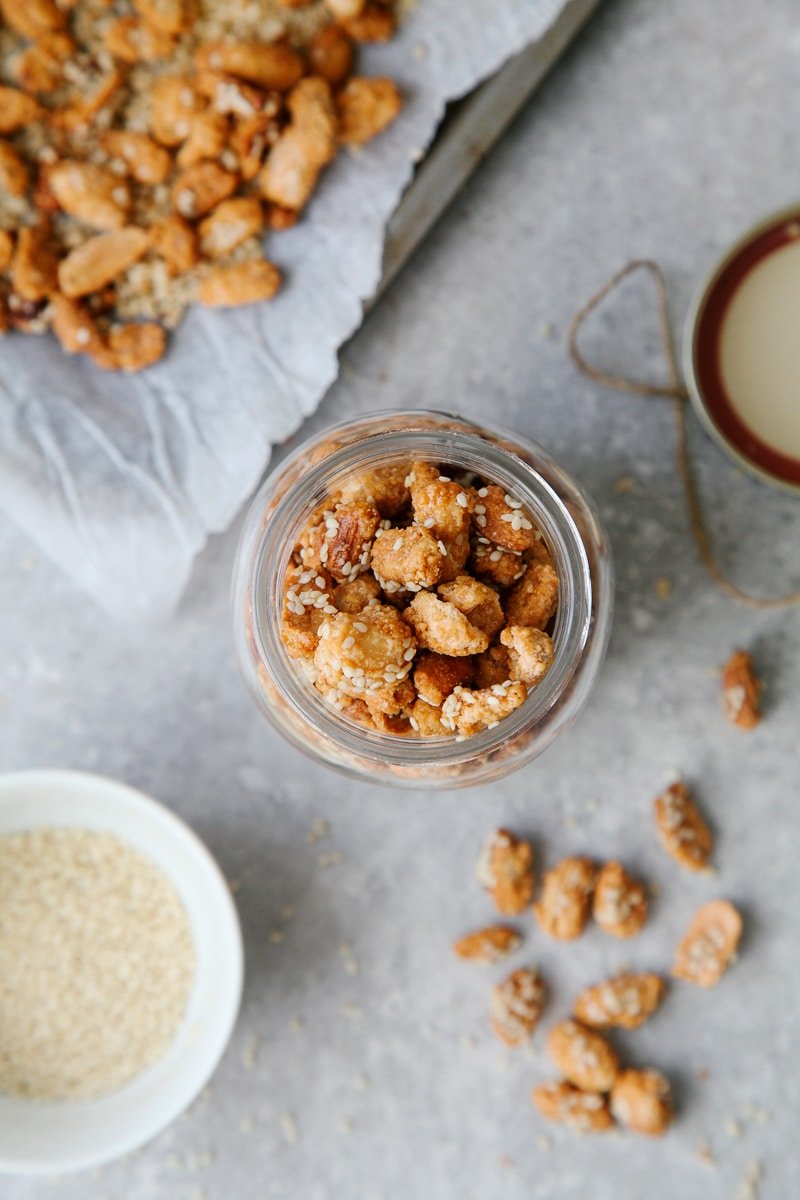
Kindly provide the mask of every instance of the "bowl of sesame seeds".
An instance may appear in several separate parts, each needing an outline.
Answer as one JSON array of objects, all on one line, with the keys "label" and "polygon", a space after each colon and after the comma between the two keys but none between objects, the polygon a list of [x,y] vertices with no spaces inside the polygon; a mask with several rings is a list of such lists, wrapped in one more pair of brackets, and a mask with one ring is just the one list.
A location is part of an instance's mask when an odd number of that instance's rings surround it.
[{"label": "bowl of sesame seeds", "polygon": [[45,770],[0,775],[0,1172],[29,1175],[55,1174],[99,1165],[139,1147],[172,1122],[204,1088],[226,1048],[238,1014],[243,976],[243,953],[239,922],[228,886],[210,853],[186,824],[158,802],[123,784],[81,772]]}]

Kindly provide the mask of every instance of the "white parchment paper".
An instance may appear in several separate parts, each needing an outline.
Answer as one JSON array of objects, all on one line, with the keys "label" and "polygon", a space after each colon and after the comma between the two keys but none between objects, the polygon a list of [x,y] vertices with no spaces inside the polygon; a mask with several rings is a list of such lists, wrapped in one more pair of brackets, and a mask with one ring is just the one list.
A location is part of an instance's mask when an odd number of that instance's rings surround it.
[{"label": "white parchment paper", "polygon": [[342,153],[327,173],[300,225],[269,240],[269,255],[285,272],[286,284],[275,302],[229,311],[192,311],[174,335],[165,361],[139,376],[106,375],[81,358],[66,358],[52,337],[7,336],[0,344],[0,505],[101,607],[124,619],[165,616],[177,602],[208,534],[225,528],[264,472],[273,445],[286,439],[315,408],[337,374],[337,350],[360,324],[363,302],[378,286],[385,226],[411,176],[415,159],[431,141],[447,101],[463,95],[551,26],[566,0],[420,0],[391,45],[369,48],[359,61],[366,74],[390,73],[402,87],[408,103],[393,127],[359,154]]}]

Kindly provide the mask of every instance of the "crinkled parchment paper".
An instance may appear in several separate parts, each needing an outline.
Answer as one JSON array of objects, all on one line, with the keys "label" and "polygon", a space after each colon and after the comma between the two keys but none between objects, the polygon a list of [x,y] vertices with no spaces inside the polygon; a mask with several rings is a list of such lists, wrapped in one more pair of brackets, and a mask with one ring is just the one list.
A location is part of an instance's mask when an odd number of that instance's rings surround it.
[{"label": "crinkled parchment paper", "polygon": [[395,126],[358,154],[340,154],[324,179],[300,225],[270,239],[269,254],[284,270],[287,283],[275,302],[229,311],[192,311],[174,335],[166,361],[136,377],[101,374],[84,359],[64,357],[54,339],[8,336],[0,344],[0,505],[102,607],[123,618],[145,618],[166,614],[176,603],[208,534],[226,527],[263,474],[273,445],[286,439],[315,408],[337,373],[337,350],[359,325],[363,304],[379,283],[384,228],[413,172],[413,162],[432,139],[447,101],[466,93],[549,27],[566,0],[418,0],[393,44],[366,49],[360,61],[365,73],[390,73],[403,88],[408,104]]}]

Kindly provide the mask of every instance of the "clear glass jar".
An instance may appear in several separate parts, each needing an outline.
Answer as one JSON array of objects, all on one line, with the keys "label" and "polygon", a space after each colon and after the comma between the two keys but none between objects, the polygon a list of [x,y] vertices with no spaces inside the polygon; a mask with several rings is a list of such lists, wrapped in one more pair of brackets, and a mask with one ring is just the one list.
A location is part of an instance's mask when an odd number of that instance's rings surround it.
[{"label": "clear glass jar", "polygon": [[[447,412],[389,410],[336,426],[302,444],[263,484],[248,513],[237,555],[233,584],[234,619],[237,648],[245,680],[266,717],[292,743],[312,757],[353,777],[409,787],[458,787],[495,780],[539,755],[570,725],[585,704],[604,657],[611,626],[613,572],[608,542],[593,502],[583,490],[541,447],[515,434],[481,425]],[[283,646],[280,631],[284,578],[298,535],[317,507],[353,473],[402,461],[427,460],[476,474],[511,491],[532,514],[551,553],[560,583],[559,605],[552,634],[555,653],[552,667],[521,707],[492,727],[467,738],[401,736],[365,729],[329,705]]]}]

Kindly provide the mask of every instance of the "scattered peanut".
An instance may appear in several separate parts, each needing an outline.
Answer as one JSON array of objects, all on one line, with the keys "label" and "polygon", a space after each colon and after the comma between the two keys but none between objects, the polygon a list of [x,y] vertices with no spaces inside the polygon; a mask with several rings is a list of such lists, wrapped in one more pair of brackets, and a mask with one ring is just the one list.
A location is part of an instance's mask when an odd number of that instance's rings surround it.
[{"label": "scattered peanut", "polygon": [[691,870],[702,870],[709,862],[712,846],[711,834],[685,784],[680,781],[672,785],[656,798],[654,806],[657,826],[663,847],[680,865]]},{"label": "scattered peanut", "polygon": [[541,897],[533,909],[541,928],[552,937],[562,940],[572,940],[583,932],[588,919],[595,878],[595,867],[591,860],[581,857],[568,857],[544,875]]},{"label": "scattered peanut", "polygon": [[754,672],[750,656],[747,652],[740,650],[734,653],[725,665],[722,682],[722,693],[725,716],[731,724],[745,730],[753,729],[760,721],[760,695],[762,686]]},{"label": "scattered peanut", "polygon": [[734,961],[743,926],[742,919],[735,907],[728,901],[716,900],[705,904],[698,909],[677,949],[672,975],[703,987],[713,987],[718,983],[730,964]]},{"label": "scattered peanut", "polygon": [[547,1038],[547,1050],[553,1062],[567,1080],[585,1091],[607,1092],[611,1089],[619,1071],[617,1055],[602,1035],[572,1019],[568,1019],[551,1028]]},{"label": "scattered peanut", "polygon": [[198,288],[198,300],[208,307],[229,307],[269,300],[276,294],[281,282],[280,272],[274,265],[266,260],[257,260],[217,267],[208,272],[201,281]]},{"label": "scattered peanut", "polygon": [[612,861],[603,865],[596,879],[593,904],[593,917],[605,932],[617,937],[627,938],[634,936],[640,931],[646,920],[648,909],[647,895],[643,884],[631,877],[619,862]]},{"label": "scattered peanut", "polygon": [[490,1026],[496,1036],[508,1046],[518,1046],[530,1040],[540,1020],[544,1006],[545,992],[544,982],[539,974],[531,968],[519,968],[492,989],[490,1000]]},{"label": "scattered peanut", "polygon": [[587,989],[577,997],[574,1006],[575,1016],[585,1024],[596,1028],[619,1027],[627,1029],[637,1028],[645,1022],[659,1006],[665,993],[665,985],[660,976],[650,973],[619,975]]},{"label": "scattered peanut", "polygon": [[669,1086],[665,1077],[655,1070],[625,1070],[620,1073],[612,1088],[610,1099],[611,1112],[619,1122],[634,1132],[651,1136],[661,1136],[673,1120]]},{"label": "scattered peanut", "polygon": [[533,858],[532,848],[529,842],[519,839],[505,829],[497,829],[487,840],[482,849],[476,871],[478,880],[489,892],[498,911],[505,914],[518,915],[531,905],[534,887]]},{"label": "scattered peanut", "polygon": [[540,1114],[547,1120],[567,1125],[577,1133],[603,1132],[612,1128],[614,1124],[608,1105],[607,1099],[602,1093],[582,1090],[567,1082],[541,1084],[532,1091],[533,1102]]},{"label": "scattered peanut", "polygon": [[491,965],[503,959],[518,949],[521,943],[520,935],[510,927],[499,925],[491,925],[463,937],[454,943],[453,948],[455,954],[460,958],[477,962],[482,965]]}]

